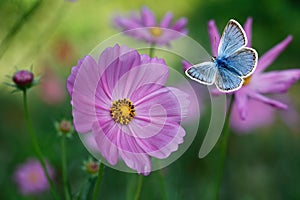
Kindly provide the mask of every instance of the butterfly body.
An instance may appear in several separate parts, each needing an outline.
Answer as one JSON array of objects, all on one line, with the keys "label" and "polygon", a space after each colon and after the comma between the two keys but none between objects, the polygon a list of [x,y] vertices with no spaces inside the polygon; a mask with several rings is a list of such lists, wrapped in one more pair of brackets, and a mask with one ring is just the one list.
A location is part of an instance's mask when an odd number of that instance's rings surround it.
[{"label": "butterfly body", "polygon": [[243,76],[242,73],[235,69],[236,68],[231,67],[230,63],[228,62],[226,58],[222,57],[222,58],[217,57],[214,61],[215,64],[219,71],[223,69],[221,68],[224,68],[234,73],[239,76]]},{"label": "butterfly body", "polygon": [[234,20],[230,20],[226,26],[223,33],[218,49],[218,53],[217,57],[213,57],[211,61],[200,63],[192,66],[186,70],[186,75],[192,79],[203,84],[208,85],[216,84],[218,89],[223,92],[231,92],[237,90],[242,87],[245,78],[249,76],[254,72],[257,62],[258,57],[257,53],[254,49],[246,47],[247,41],[246,35],[239,23]]}]

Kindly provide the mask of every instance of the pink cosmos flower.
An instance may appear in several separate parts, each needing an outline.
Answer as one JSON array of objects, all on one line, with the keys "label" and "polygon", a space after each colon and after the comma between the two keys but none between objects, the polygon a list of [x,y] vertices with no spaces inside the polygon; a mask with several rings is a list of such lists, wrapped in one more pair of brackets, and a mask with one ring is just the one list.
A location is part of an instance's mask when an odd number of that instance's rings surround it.
[{"label": "pink cosmos flower", "polygon": [[141,16],[132,15],[128,17],[118,16],[114,18],[114,24],[123,31],[127,31],[125,33],[136,39],[148,42],[149,43],[159,45],[167,45],[173,40],[177,39],[187,33],[186,25],[188,20],[185,18],[181,18],[173,24],[172,22],[173,18],[173,14],[170,12],[166,13],[160,23],[157,23],[155,16],[151,10],[145,6],[141,10]]},{"label": "pink cosmos flower", "polygon": [[[34,159],[28,159],[26,162],[17,167],[17,168],[14,174],[14,180],[18,187],[20,192],[25,195],[30,194],[38,194],[42,192],[46,191],[49,189],[49,185],[45,174],[41,165],[38,160]],[[54,171],[52,167],[48,164],[46,164],[47,166],[47,170],[51,178],[55,177],[54,176]]]},{"label": "pink cosmos flower", "polygon": [[[272,115],[264,115],[250,112],[256,112],[258,108],[263,106],[259,105],[256,105],[256,102],[260,102],[278,109],[287,109],[287,105],[279,101],[266,96],[264,95],[269,94],[286,93],[291,86],[300,79],[300,69],[293,69],[277,71],[265,72],[264,71],[277,57],[287,46],[292,40],[292,36],[288,36],[288,37],[271,49],[266,53],[259,58],[256,70],[251,77],[247,78],[243,87],[239,91],[234,92],[235,96],[235,100],[234,104],[233,111],[237,112],[241,119],[249,122],[245,127],[251,124],[255,124],[261,122],[267,122],[271,120]],[[219,44],[220,39],[220,35],[214,21],[212,19],[208,24],[208,30],[210,39],[211,47],[213,55],[217,55],[217,48]],[[252,23],[252,18],[248,18],[244,26],[244,29],[248,39],[248,44],[246,45],[250,48],[252,39],[251,37]],[[248,120],[248,116],[252,116],[255,114],[256,119],[252,120]],[[231,118],[232,124],[236,124],[240,121],[235,122],[236,117]],[[216,94],[220,94],[220,92],[215,91]],[[233,117],[237,114],[233,113]]]},{"label": "pink cosmos flower", "polygon": [[151,58],[147,55],[140,55],[137,51],[124,46],[114,45],[116,46],[105,49],[97,61],[92,56],[87,56],[78,63],[78,66],[72,68],[72,72],[67,81],[67,88],[71,96],[71,103],[73,107],[73,112],[74,124],[77,131],[82,134],[86,134],[93,133],[98,149],[102,156],[112,165],[116,165],[119,159],[123,160],[127,166],[147,176],[151,171],[151,157],[162,159],[167,158],[170,154],[178,149],[178,145],[183,142],[185,132],[180,123],[187,113],[187,107],[189,103],[186,94],[175,88],[167,87],[164,86],[168,77],[168,68],[163,59]]}]

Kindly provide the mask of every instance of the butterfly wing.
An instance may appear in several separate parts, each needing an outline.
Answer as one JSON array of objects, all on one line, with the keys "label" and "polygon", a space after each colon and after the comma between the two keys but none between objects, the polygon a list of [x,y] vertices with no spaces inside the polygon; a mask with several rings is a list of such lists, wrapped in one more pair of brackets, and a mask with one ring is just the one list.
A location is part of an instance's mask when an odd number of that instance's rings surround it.
[{"label": "butterfly wing", "polygon": [[216,85],[219,90],[223,92],[232,92],[241,88],[244,82],[244,81],[242,78],[225,68],[219,68],[218,72],[216,76]]},{"label": "butterfly wing", "polygon": [[232,55],[231,55],[226,59],[227,61],[227,66],[228,64],[229,68],[233,68],[236,71],[240,72],[239,75],[240,73],[242,77],[246,77],[252,74],[254,71],[257,64],[258,57],[257,53],[254,49],[250,48],[244,47]]},{"label": "butterfly wing", "polygon": [[223,32],[218,49],[218,57],[227,57],[231,55],[241,48],[245,46],[246,46],[247,42],[246,34],[240,24],[234,20],[230,20],[226,26]]},{"label": "butterfly wing", "polygon": [[214,62],[205,62],[198,64],[194,65],[185,71],[186,75],[192,79],[203,84],[208,85],[212,85],[215,81],[216,80],[217,68]]}]

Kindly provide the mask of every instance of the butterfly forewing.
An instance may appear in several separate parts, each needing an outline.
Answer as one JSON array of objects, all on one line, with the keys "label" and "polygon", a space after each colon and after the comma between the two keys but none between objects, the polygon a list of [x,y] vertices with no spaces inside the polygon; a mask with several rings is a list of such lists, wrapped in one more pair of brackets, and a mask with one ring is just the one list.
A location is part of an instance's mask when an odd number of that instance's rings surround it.
[{"label": "butterfly forewing", "polygon": [[218,49],[218,57],[226,57],[234,53],[241,48],[245,46],[246,46],[247,41],[245,33],[242,28],[240,24],[234,20],[230,20],[226,26],[222,35]]},{"label": "butterfly forewing", "polygon": [[231,92],[239,89],[242,85],[244,81],[243,80],[243,79],[235,74],[224,68],[219,68],[219,69],[216,76],[216,85],[218,89],[224,92]]},{"label": "butterfly forewing", "polygon": [[230,55],[227,59],[227,63],[229,67],[236,69],[234,70],[239,71],[242,76],[242,77],[246,77],[252,74],[255,69],[257,63],[258,55],[257,57],[257,52],[253,49],[244,47],[232,55]]},{"label": "butterfly forewing", "polygon": [[215,82],[217,70],[215,63],[211,62],[204,62],[199,64],[198,64],[191,67],[185,71],[186,75],[192,79],[203,84],[210,85],[211,85]]}]

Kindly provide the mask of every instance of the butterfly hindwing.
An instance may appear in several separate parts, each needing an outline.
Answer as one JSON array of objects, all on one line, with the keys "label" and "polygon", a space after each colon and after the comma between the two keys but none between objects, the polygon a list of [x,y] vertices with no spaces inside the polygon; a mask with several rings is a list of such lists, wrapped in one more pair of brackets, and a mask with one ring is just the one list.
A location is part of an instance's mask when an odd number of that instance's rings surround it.
[{"label": "butterfly hindwing", "polygon": [[237,90],[242,86],[244,81],[242,78],[235,74],[224,68],[219,68],[218,72],[216,76],[216,85],[219,90],[223,92],[231,92]]},{"label": "butterfly hindwing", "polygon": [[226,59],[227,61],[228,66],[231,68],[233,68],[240,73],[242,77],[246,77],[252,74],[255,69],[257,62],[258,57],[257,53],[254,49],[250,48],[244,47],[232,55],[231,55]]},{"label": "butterfly hindwing", "polygon": [[226,26],[222,35],[218,49],[218,57],[226,57],[233,54],[234,53],[241,48],[245,46],[246,46],[247,42],[246,34],[240,24],[234,20],[230,20]]},{"label": "butterfly hindwing", "polygon": [[203,84],[210,85],[212,85],[215,81],[217,72],[217,68],[214,62],[204,62],[199,64],[194,65],[185,71],[186,75],[192,79]]}]

